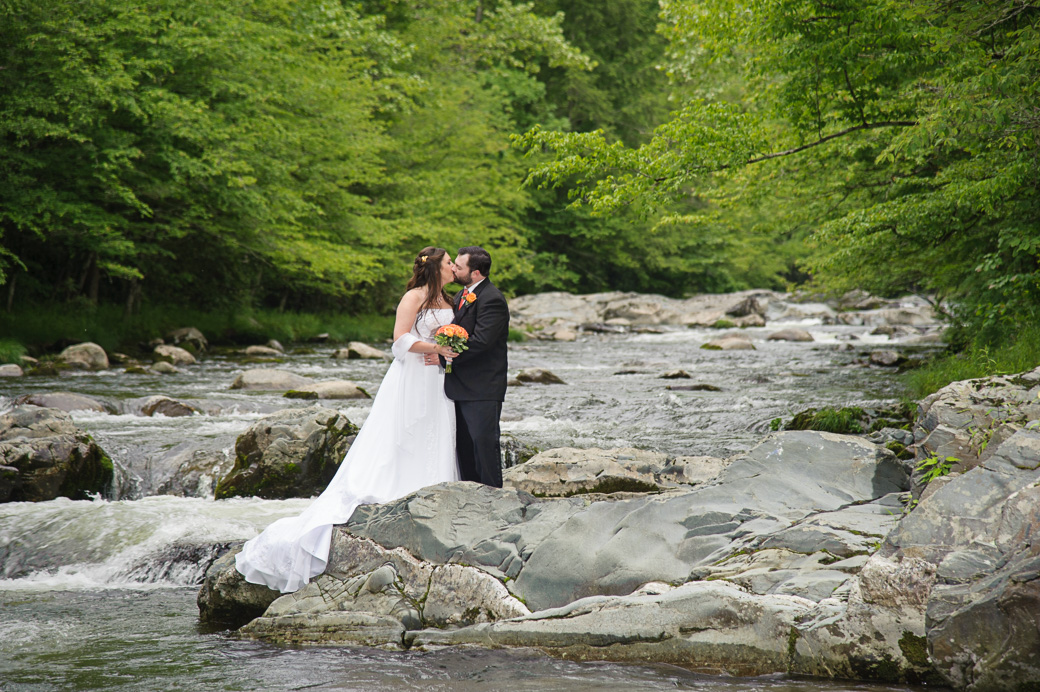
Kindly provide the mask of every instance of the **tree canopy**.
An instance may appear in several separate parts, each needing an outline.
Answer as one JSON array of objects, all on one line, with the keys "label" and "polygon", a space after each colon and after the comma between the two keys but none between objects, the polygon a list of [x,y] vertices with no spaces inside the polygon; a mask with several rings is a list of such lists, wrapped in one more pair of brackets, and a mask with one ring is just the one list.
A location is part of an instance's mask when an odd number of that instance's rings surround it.
[{"label": "tree canopy", "polygon": [[887,294],[915,291],[934,295],[962,326],[1000,333],[1023,321],[1040,320],[1040,198],[1037,150],[1040,55],[1039,6],[1029,2],[963,3],[872,0],[849,2],[704,0],[698,3],[662,0],[664,32],[669,38],[669,68],[682,104],[648,141],[633,148],[604,132],[566,133],[536,127],[516,139],[520,147],[541,157],[547,149],[555,155],[536,164],[529,182],[568,186],[574,203],[601,215],[621,209],[659,210],[691,196],[706,200],[702,210],[676,212],[671,218],[747,232],[766,225],[774,239],[809,243],[801,264],[821,287],[836,290],[859,287]]},{"label": "tree canopy", "polygon": [[960,326],[999,334],[1020,321],[1040,322],[1040,225],[1037,160],[1039,9],[1034,2],[950,3],[943,0],[777,0],[616,0],[432,0],[418,4],[399,0],[159,0],[143,5],[126,0],[0,0],[0,267],[7,305],[120,303],[131,315],[143,301],[210,307],[261,306],[301,310],[386,311],[396,301],[415,252],[424,246],[486,245],[493,253],[495,278],[508,292],[630,290],[677,294],[804,283],[835,291],[858,287],[889,295],[912,290],[934,296]]}]

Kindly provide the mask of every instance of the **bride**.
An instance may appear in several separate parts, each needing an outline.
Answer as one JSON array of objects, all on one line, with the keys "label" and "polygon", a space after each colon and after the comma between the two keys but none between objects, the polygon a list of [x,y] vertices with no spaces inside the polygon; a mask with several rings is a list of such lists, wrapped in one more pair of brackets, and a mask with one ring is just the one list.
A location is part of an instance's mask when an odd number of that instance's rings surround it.
[{"label": "bride", "polygon": [[368,417],[328,487],[300,516],[278,519],[256,537],[246,542],[236,559],[236,567],[247,581],[288,593],[301,589],[310,579],[324,571],[328,559],[333,525],[347,522],[358,505],[391,501],[426,486],[459,479],[455,448],[455,414],[453,402],[444,395],[442,368],[424,367],[423,354],[437,354],[450,359],[457,354],[448,347],[435,344],[435,330],[452,321],[453,313],[444,285],[454,280],[452,259],[443,248],[426,247],[415,258],[412,277],[397,308],[392,351],[395,357],[382,381]]}]

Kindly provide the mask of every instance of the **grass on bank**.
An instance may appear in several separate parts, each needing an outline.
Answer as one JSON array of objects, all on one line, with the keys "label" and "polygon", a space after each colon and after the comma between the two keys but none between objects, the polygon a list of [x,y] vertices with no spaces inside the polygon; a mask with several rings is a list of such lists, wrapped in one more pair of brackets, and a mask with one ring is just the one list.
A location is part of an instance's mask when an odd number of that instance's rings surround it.
[{"label": "grass on bank", "polygon": [[1019,330],[1013,339],[995,346],[971,345],[963,352],[942,355],[921,367],[907,372],[904,376],[908,396],[913,399],[921,399],[937,391],[951,382],[995,375],[1020,373],[1040,366],[1040,325],[1029,325]]},{"label": "grass on bank", "polygon": [[97,343],[108,351],[133,351],[150,340],[163,337],[172,330],[183,327],[197,327],[212,345],[241,345],[262,344],[273,338],[285,343],[309,340],[326,332],[332,341],[382,341],[392,337],[394,315],[348,315],[336,313],[298,313],[259,309],[207,311],[171,306],[145,306],[127,321],[119,305],[88,305],[52,305],[0,314],[0,362],[17,362],[24,353],[36,356],[54,351],[68,344],[88,341]]}]

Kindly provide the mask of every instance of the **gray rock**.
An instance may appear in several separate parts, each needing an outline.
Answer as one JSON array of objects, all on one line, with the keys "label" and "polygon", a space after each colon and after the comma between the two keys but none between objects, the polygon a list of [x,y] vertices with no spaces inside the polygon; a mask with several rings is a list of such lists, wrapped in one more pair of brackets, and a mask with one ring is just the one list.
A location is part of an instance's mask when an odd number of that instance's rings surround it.
[{"label": "gray rock", "polygon": [[734,326],[739,328],[760,327],[766,326],[766,322],[765,318],[757,314],[750,314],[745,316],[736,318],[732,320]]},{"label": "gray rock", "polygon": [[579,498],[539,501],[524,493],[463,484],[437,485],[391,504],[358,508],[348,525],[351,531],[390,547],[403,547],[415,555],[434,562],[458,561],[512,579],[509,590],[536,608],[557,606],[591,594],[622,595],[649,581],[684,582],[694,569],[715,563],[745,549],[754,540],[784,529],[816,512],[831,511],[907,489],[906,471],[894,458],[860,438],[812,432],[791,432],[773,436],[746,456],[732,460],[711,485],[684,492],[606,502],[586,502]]},{"label": "gray rock", "polygon": [[815,340],[810,333],[804,329],[791,328],[778,331],[771,334],[767,337],[767,340],[774,341],[807,342],[811,342]]},{"label": "gray rock", "polygon": [[551,334],[553,340],[565,342],[573,342],[577,340],[578,334],[574,329],[559,329]]},{"label": "gray rock", "polygon": [[750,315],[754,315],[760,317],[764,317],[767,310],[758,296],[752,295],[727,310],[726,314],[736,317],[745,317]]},{"label": "gray rock", "polygon": [[510,301],[511,324],[518,329],[537,334],[555,335],[559,331],[571,331],[580,324],[587,331],[612,331],[621,332],[665,325],[710,327],[720,320],[736,316],[736,323],[759,324],[758,320],[765,316],[764,311],[782,303],[782,295],[770,291],[754,290],[727,294],[704,294],[681,300],[658,295],[616,292],[579,295],[555,292],[516,297]]},{"label": "gray rock", "polygon": [[[287,392],[285,396],[292,398],[337,399],[366,399],[370,398],[369,394],[354,382],[343,380],[312,382]],[[294,393],[307,394],[314,394],[313,397],[298,396]]]},{"label": "gray rock", "polygon": [[501,582],[482,571],[461,565],[437,565],[417,559],[400,548],[388,550],[368,540],[338,532],[334,537],[329,561],[336,566],[334,570],[320,576],[296,593],[283,596],[272,602],[263,615],[241,629],[244,635],[285,644],[360,644],[372,646],[403,646],[403,632],[427,627],[450,628],[528,615],[530,611],[506,590]]},{"label": "gray rock", "polygon": [[85,499],[94,494],[107,494],[113,478],[114,468],[111,460],[89,435],[76,427],[67,413],[56,409],[26,405],[15,407],[0,417],[0,466],[15,468],[18,474],[7,473],[0,475],[0,497],[6,497],[8,501],[40,502],[62,497]]},{"label": "gray rock", "polygon": [[189,351],[177,346],[163,344],[155,347],[153,351],[153,355],[156,361],[165,362],[175,365],[190,365],[198,363],[196,359]]},{"label": "gray rock", "polygon": [[659,583],[649,584],[635,594],[613,597],[594,596],[518,618],[450,631],[428,630],[414,634],[414,646],[470,645],[536,647],[567,658],[626,661],[644,663],[649,660],[673,664],[702,673],[733,675],[761,675],[788,671],[790,634],[799,617],[807,613],[813,603],[793,596],[754,596],[723,582],[694,582],[675,587]]},{"label": "gray rock", "polygon": [[[920,402],[914,429],[918,462],[933,455],[942,458],[952,457],[958,460],[953,469],[957,472],[968,471],[979,463],[980,457],[994,452],[1004,440],[1009,438],[1029,421],[1040,418],[1040,367],[1032,372],[952,383]],[[914,498],[919,498],[924,489],[920,481],[920,474],[915,474]]]},{"label": "gray rock", "polygon": [[339,359],[380,359],[387,360],[391,358],[388,354],[381,350],[361,342],[354,341],[349,343],[347,347],[334,352],[333,357]]},{"label": "gray rock", "polygon": [[285,350],[283,346],[277,339],[272,339],[267,342],[266,346],[280,353],[284,354]]},{"label": "gray rock", "polygon": [[521,370],[516,376],[516,379],[522,383],[555,384],[565,384],[565,382],[553,373],[547,370],[538,368],[529,368]]},{"label": "gray rock", "polygon": [[502,457],[502,468],[505,469],[525,463],[541,450],[521,440],[511,433],[503,433],[500,437],[500,449]]},{"label": "gray rock", "polygon": [[1030,537],[1039,529],[1036,483],[1040,482],[1040,432],[1021,429],[991,451],[976,467],[944,481],[940,487],[924,497],[886,538],[881,549],[865,567],[860,577],[864,600],[913,612],[927,625],[927,642],[932,661],[947,683],[962,689],[981,690],[1014,689],[1017,685],[1037,679],[1037,579],[1037,567]]},{"label": "gray rock", "polygon": [[669,371],[659,376],[659,378],[664,379],[689,379],[692,377],[686,371],[681,369],[676,369],[678,370]]},{"label": "gray rock", "polygon": [[0,377],[19,377],[24,375],[22,368],[16,364],[4,364],[0,366]]},{"label": "gray rock", "polygon": [[870,353],[869,359],[871,364],[889,367],[897,366],[906,361],[905,357],[895,351],[889,350],[877,350]]},{"label": "gray rock", "polygon": [[268,346],[253,345],[246,348],[244,352],[246,356],[267,357],[279,357],[284,355],[283,351],[272,348]]},{"label": "gray rock", "polygon": [[176,346],[183,344],[188,348],[196,352],[200,353],[204,351],[208,348],[208,342],[205,336],[197,329],[193,327],[187,327],[185,328],[177,329],[166,335],[166,340]]},{"label": "gray rock", "polygon": [[189,404],[164,396],[159,395],[148,397],[141,405],[141,414],[149,417],[157,415],[169,417],[180,417],[196,415],[201,413],[200,409]]},{"label": "gray rock", "polygon": [[[213,499],[218,479],[227,475],[233,468],[234,460],[227,450],[195,449],[195,442],[189,442],[175,448],[159,460],[158,466],[171,469],[168,476],[157,484],[155,494]],[[159,479],[152,478],[152,483]]]},{"label": "gray rock", "polygon": [[702,349],[711,350],[756,350],[756,348],[749,339],[732,336],[725,336],[721,338],[710,340],[701,346]]},{"label": "gray rock", "polygon": [[[667,488],[675,488],[688,482],[687,463],[691,469],[697,465],[691,456],[679,462],[665,454],[632,448],[608,449],[591,448],[587,449],[559,448],[538,453],[523,464],[506,470],[503,478],[504,486],[531,493],[536,496],[553,496],[564,497],[587,493],[654,492]],[[722,470],[717,466],[715,475]],[[699,457],[704,461],[711,458]]]},{"label": "gray rock", "polygon": [[214,562],[207,571],[197,598],[201,621],[205,623],[239,627],[262,615],[271,603],[281,596],[279,592],[262,585],[250,584],[235,568],[235,556],[241,549],[240,545]]},{"label": "gray rock", "polygon": [[117,409],[113,405],[100,399],[70,392],[49,392],[24,395],[14,401],[15,405],[27,404],[47,408],[56,409],[67,412],[74,411],[87,411],[115,413]]},{"label": "gray rock", "polygon": [[249,369],[238,375],[232,383],[230,389],[260,390],[275,391],[285,391],[304,387],[314,382],[308,378],[300,376],[290,372],[274,369]]},{"label": "gray rock", "polygon": [[12,466],[0,465],[0,503],[5,503],[10,501],[18,480],[19,470]]},{"label": "gray rock", "polygon": [[[1040,534],[1040,488],[1033,484],[1008,499],[995,533],[997,543],[987,551],[991,554],[954,552],[947,556],[939,567],[945,582],[935,587],[928,609],[930,653],[947,681],[959,688],[973,690],[997,690],[1026,689],[1040,679],[1040,627],[1040,558],[1034,537]],[[960,563],[953,570],[950,562]]]},{"label": "gray rock", "polygon": [[181,371],[171,363],[166,361],[157,361],[148,370],[156,374],[179,374]]},{"label": "gray rock", "polygon": [[253,425],[237,439],[235,446],[235,465],[231,472],[220,480],[215,491],[215,499],[242,496],[257,496],[267,499],[283,499],[291,497],[308,497],[321,492],[331,480],[353,441],[358,428],[336,411],[317,406],[308,408],[283,410],[262,419]]},{"label": "gray rock", "polygon": [[670,385],[666,387],[667,390],[672,391],[698,391],[719,392],[724,390],[722,388],[714,385],[701,383],[702,384],[682,385]]},{"label": "gray rock", "polygon": [[93,342],[87,342],[67,347],[57,356],[57,360],[72,368],[88,370],[104,370],[109,368],[109,360],[103,348]]},{"label": "gray rock", "polygon": [[837,302],[837,307],[842,310],[851,310],[860,311],[877,309],[885,306],[889,303],[885,300],[871,295],[867,292],[860,289],[845,292]]}]

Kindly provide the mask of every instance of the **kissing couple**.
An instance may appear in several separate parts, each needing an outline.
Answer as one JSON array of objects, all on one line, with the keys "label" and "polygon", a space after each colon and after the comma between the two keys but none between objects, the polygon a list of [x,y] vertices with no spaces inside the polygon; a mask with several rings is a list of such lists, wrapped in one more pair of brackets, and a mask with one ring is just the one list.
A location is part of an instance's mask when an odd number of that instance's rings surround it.
[{"label": "kissing couple", "polygon": [[[368,416],[329,485],[300,516],[277,519],[260,534],[247,542],[236,556],[236,567],[246,580],[286,593],[296,592],[326,568],[334,524],[346,523],[359,505],[389,502],[424,487],[447,481],[466,480],[502,487],[499,419],[506,389],[509,312],[505,298],[489,279],[492,258],[482,247],[460,247],[454,262],[446,250],[427,246],[414,259],[412,276],[397,307],[392,352],[395,358],[381,383]],[[467,332],[466,348],[458,351],[436,341],[437,330],[449,324],[459,325]],[[465,288],[453,299],[444,287],[455,281]]]}]

